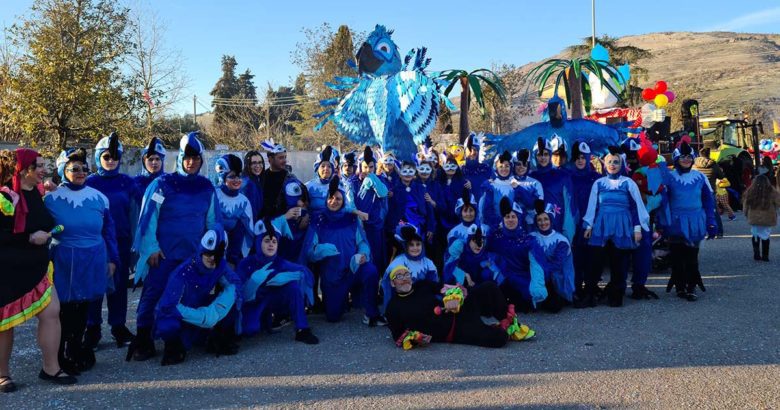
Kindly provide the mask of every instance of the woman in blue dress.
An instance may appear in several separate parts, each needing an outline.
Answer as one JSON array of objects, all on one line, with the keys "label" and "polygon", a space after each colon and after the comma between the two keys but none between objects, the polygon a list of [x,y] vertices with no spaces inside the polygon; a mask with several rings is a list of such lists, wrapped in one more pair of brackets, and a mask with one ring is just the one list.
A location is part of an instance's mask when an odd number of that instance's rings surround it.
[{"label": "woman in blue dress", "polygon": [[573,300],[574,286],[574,270],[570,243],[566,237],[553,228],[553,218],[555,218],[554,206],[538,199],[536,203],[536,214],[535,218],[536,226],[536,231],[531,233],[543,253],[544,257],[540,263],[544,270],[544,281],[548,296],[543,302],[542,308],[553,313],[560,311],[565,304]]},{"label": "woman in blue dress", "polygon": [[610,152],[605,157],[607,176],[598,179],[593,185],[590,193],[587,211],[583,219],[584,235],[591,247],[591,268],[585,280],[585,295],[584,306],[594,306],[599,292],[598,284],[605,261],[610,261],[610,281],[605,290],[609,305],[613,307],[622,306],[626,285],[626,277],[631,254],[641,240],[643,230],[648,231],[649,217],[637,186],[632,179],[622,174],[624,163],[618,147],[609,147]]},{"label": "woman in blue dress", "polygon": [[663,227],[664,235],[670,240],[670,257],[672,264],[672,271],[667,292],[674,286],[678,296],[694,302],[698,298],[695,292],[697,285],[703,291],[705,290],[699,270],[698,254],[700,242],[706,238],[714,238],[717,232],[714,210],[714,202],[713,191],[706,177],[701,172],[691,169],[696,153],[689,144],[683,141],[673,154],[674,170],[664,174],[666,186],[668,190],[668,203],[670,218],[659,221]]},{"label": "woman in blue dress", "polygon": [[106,291],[113,292],[113,282],[111,278],[120,262],[114,225],[109,208],[109,199],[97,190],[85,184],[88,171],[86,153],[83,149],[69,149],[61,153],[56,162],[58,173],[63,181],[59,188],[44,198],[44,203],[57,224],[64,227],[63,231],[53,235],[56,244],[51,248],[54,268],[54,282],[61,304],[61,315],[62,335],[60,345],[60,360],[62,368],[70,374],[76,374],[91,369],[95,363],[95,356],[92,349],[84,346],[83,339],[87,324],[89,303],[98,300]]}]

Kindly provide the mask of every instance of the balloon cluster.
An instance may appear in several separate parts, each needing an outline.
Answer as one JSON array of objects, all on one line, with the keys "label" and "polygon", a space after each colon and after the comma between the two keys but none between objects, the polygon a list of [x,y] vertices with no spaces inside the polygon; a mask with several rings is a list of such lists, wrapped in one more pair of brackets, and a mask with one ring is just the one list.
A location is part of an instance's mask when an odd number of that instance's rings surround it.
[{"label": "balloon cluster", "polygon": [[673,102],[676,97],[675,93],[669,90],[666,81],[658,81],[653,88],[644,88],[641,95],[644,100],[655,104],[659,108],[663,108],[669,103]]}]

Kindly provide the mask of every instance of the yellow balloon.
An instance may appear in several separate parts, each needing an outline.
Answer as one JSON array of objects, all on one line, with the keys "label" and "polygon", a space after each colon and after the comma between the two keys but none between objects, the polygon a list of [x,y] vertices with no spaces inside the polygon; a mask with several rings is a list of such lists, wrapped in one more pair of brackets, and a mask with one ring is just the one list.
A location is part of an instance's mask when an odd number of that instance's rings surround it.
[{"label": "yellow balloon", "polygon": [[657,107],[661,108],[665,107],[668,103],[669,101],[667,96],[663,94],[659,94],[654,98],[654,102]]}]

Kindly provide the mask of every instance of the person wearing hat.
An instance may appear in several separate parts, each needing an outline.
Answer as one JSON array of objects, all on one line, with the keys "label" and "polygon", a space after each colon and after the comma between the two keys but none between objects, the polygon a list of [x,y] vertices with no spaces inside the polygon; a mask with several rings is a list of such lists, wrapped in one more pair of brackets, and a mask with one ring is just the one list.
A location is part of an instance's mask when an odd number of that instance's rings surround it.
[{"label": "person wearing hat", "polygon": [[388,212],[385,223],[386,237],[393,238],[396,227],[402,221],[415,225],[422,232],[426,243],[431,245],[436,228],[436,222],[432,205],[425,198],[425,189],[415,177],[417,173],[415,163],[408,161],[404,161],[401,166],[400,173],[400,181],[391,188],[388,204]]},{"label": "person wearing hat", "polygon": [[338,169],[335,153],[332,146],[325,146],[319,154],[317,159],[314,164],[315,177],[305,184],[308,191],[310,200],[309,209],[314,215],[326,209],[326,202],[328,194],[328,189],[330,181],[335,177]]},{"label": "person wearing hat", "polygon": [[356,174],[357,170],[357,154],[355,151],[351,151],[343,155],[344,160],[341,164],[340,175],[342,179],[347,180]]},{"label": "person wearing hat", "polygon": [[501,221],[499,206],[502,198],[509,198],[512,202],[516,202],[516,197],[515,192],[518,185],[512,174],[512,156],[508,151],[504,151],[494,159],[494,178],[484,182],[482,188],[482,196],[479,201],[479,208],[482,223],[488,226],[492,229],[496,229],[500,225]]},{"label": "person wearing hat", "polygon": [[365,146],[362,154],[358,159],[359,171],[348,179],[346,184],[347,190],[347,201],[356,209],[368,215],[363,225],[371,251],[371,256],[374,263],[379,269],[387,264],[386,255],[386,246],[384,226],[384,220],[388,212],[388,188],[376,173],[377,162],[371,147]]},{"label": "person wearing hat", "polygon": [[[578,140],[572,144],[571,162],[567,166],[572,183],[573,200],[578,216],[583,215],[587,209],[592,187],[595,181],[602,177],[594,170],[591,161],[591,151],[589,146],[586,142]],[[590,261],[590,252],[588,241],[584,236],[585,229],[582,224],[578,222],[572,242],[572,250],[575,274],[575,298],[580,299],[584,298],[583,286],[586,275],[591,266]]]},{"label": "person wearing hat", "polygon": [[414,225],[408,224],[399,224],[396,230],[395,238],[403,247],[404,251],[393,259],[388,266],[382,279],[381,285],[384,298],[382,308],[385,309],[392,295],[392,289],[389,277],[389,273],[398,265],[402,265],[409,269],[412,275],[412,281],[423,280],[427,280],[433,282],[439,282],[439,276],[435,265],[432,260],[426,257],[425,252],[425,248],[423,239],[418,230]]},{"label": "person wearing hat", "polygon": [[269,219],[256,222],[255,227],[255,253],[242,260],[237,267],[237,273],[243,283],[242,290],[243,299],[242,310],[242,335],[252,336],[264,330],[270,332],[272,324],[271,317],[290,316],[295,324],[295,340],[308,344],[317,344],[320,340],[311,332],[305,311],[306,306],[314,304],[313,289],[313,275],[308,268],[285,260],[278,254],[279,242],[283,235]]},{"label": "person wearing hat", "polygon": [[237,353],[238,347],[236,340],[236,311],[241,308],[241,281],[226,262],[225,255],[227,244],[227,234],[217,225],[212,229],[206,232],[200,240],[199,249],[172,272],[155,310],[155,337],[163,340],[165,344],[161,365],[165,366],[179,364],[185,360],[187,351],[195,344],[206,342],[207,351],[220,355],[232,355]]},{"label": "person wearing hat", "polygon": [[252,206],[249,200],[241,191],[243,183],[242,174],[243,164],[238,156],[231,154],[226,154],[216,160],[215,171],[218,177],[218,185],[216,191],[219,204],[221,222],[228,238],[228,247],[225,255],[227,262],[234,266],[249,253],[253,243],[253,230],[254,222]]},{"label": "person wearing hat", "polygon": [[667,188],[669,214],[668,218],[662,217],[659,221],[663,228],[663,233],[670,241],[670,258],[672,266],[672,272],[667,288],[667,293],[675,286],[678,297],[693,301],[697,300],[696,289],[697,285],[703,291],[705,290],[699,270],[699,262],[698,258],[700,242],[706,237],[711,238],[718,234],[714,214],[714,202],[713,191],[706,177],[701,173],[691,168],[696,155],[695,150],[684,140],[673,153],[674,170],[664,174],[664,183]]},{"label": "person wearing hat", "polygon": [[[300,259],[303,242],[311,220],[311,216],[308,211],[309,197],[308,191],[302,182],[294,178],[288,178],[285,182],[284,190],[285,212],[282,219],[286,222],[280,228],[284,234],[279,239],[279,255],[286,260],[296,261]],[[289,235],[286,233],[289,228]]]},{"label": "person wearing hat", "polygon": [[588,241],[591,254],[591,268],[586,276],[584,292],[585,296],[584,305],[593,307],[599,291],[598,286],[604,264],[608,259],[610,267],[610,281],[605,290],[609,305],[613,307],[622,306],[626,285],[626,277],[631,254],[641,241],[643,231],[649,231],[649,217],[637,185],[632,179],[621,174],[625,166],[618,147],[609,147],[610,152],[604,158],[608,175],[595,181],[591,190],[587,210],[583,218],[584,236]]},{"label": "person wearing hat", "polygon": [[262,176],[262,184],[261,189],[263,200],[263,205],[260,215],[265,218],[269,217],[274,218],[285,213],[287,208],[284,196],[284,188],[290,179],[297,179],[287,170],[287,150],[283,145],[275,143],[272,138],[261,143],[261,147],[265,150],[268,158],[269,167],[264,170]]},{"label": "person wearing hat", "polygon": [[534,205],[535,201],[544,199],[544,192],[541,183],[536,179],[529,176],[530,162],[530,158],[531,152],[527,149],[520,149],[512,155],[513,169],[513,177],[517,182],[515,192],[515,201],[521,205],[525,215],[525,220],[521,222],[529,232],[535,229],[534,217],[535,213]]},{"label": "person wearing hat", "polygon": [[567,169],[566,165],[568,162],[568,156],[567,152],[568,148],[565,140],[556,134],[552,134],[554,135],[550,138],[550,145],[552,149],[551,158],[551,162],[553,167],[563,169]]},{"label": "person wearing hat", "polygon": [[504,265],[502,257],[487,250],[487,237],[479,225],[475,224],[469,227],[467,241],[456,241],[450,246],[443,274],[443,282],[449,284],[461,284],[469,288],[487,282],[493,282],[500,286],[503,282],[505,277],[503,273]]},{"label": "person wearing hat", "polygon": [[[403,347],[409,334],[421,334],[424,342],[463,344],[497,348],[505,346],[509,340],[519,341],[531,339],[536,333],[528,327],[518,322],[513,305],[507,305],[506,299],[496,283],[489,282],[467,289],[461,286],[444,285],[426,280],[413,281],[411,273],[405,265],[398,265],[388,273],[393,294],[386,309],[388,324],[393,339],[399,347]],[[483,321],[483,317],[493,318],[495,325],[488,325]]]},{"label": "person wearing hat", "polygon": [[249,201],[252,207],[253,220],[257,220],[262,217],[261,213],[263,209],[263,194],[262,190],[263,184],[263,172],[265,169],[265,162],[260,152],[256,150],[250,150],[244,156],[243,165],[242,182],[240,191]]},{"label": "person wearing hat", "polygon": [[553,166],[551,162],[551,155],[554,150],[550,140],[545,140],[539,136],[534,147],[534,152],[536,163],[536,169],[529,175],[541,183],[544,193],[544,201],[552,205],[554,216],[552,220],[553,228],[564,235],[570,242],[575,234],[576,224],[574,217],[575,213],[572,195],[573,191],[570,175],[567,171]]},{"label": "person wearing hat", "polygon": [[388,188],[389,189],[400,182],[400,163],[393,152],[383,152],[379,149],[379,155],[381,158],[381,164],[378,171],[381,179]]},{"label": "person wearing hat", "polygon": [[481,198],[483,186],[486,181],[490,179],[493,174],[493,170],[489,163],[483,157],[485,151],[481,149],[483,134],[478,135],[472,132],[467,138],[465,142],[466,152],[466,160],[463,166],[463,173],[465,177],[470,183],[472,187],[472,192],[476,198]]},{"label": "person wearing hat", "polygon": [[501,289],[511,303],[515,305],[521,312],[527,312],[536,307],[537,303],[544,301],[547,297],[547,290],[545,286],[545,268],[542,264],[547,259],[542,250],[533,237],[527,234],[523,226],[524,212],[518,203],[511,201],[507,198],[501,198],[500,209],[503,223],[496,229],[491,231],[488,240],[488,251],[502,256],[505,267],[504,271],[505,280],[501,285]]},{"label": "person wearing hat", "polygon": [[[441,185],[435,181],[435,177],[437,162],[437,156],[428,147],[422,147],[422,151],[417,156],[417,178],[424,191],[424,200],[430,207],[432,211],[432,218],[435,223],[435,227],[433,231],[433,236],[437,237],[436,233],[440,233],[440,222],[445,212],[445,202]],[[435,240],[430,242],[427,247],[428,254],[437,266],[441,266],[444,249],[443,244]]]},{"label": "person wearing hat", "polygon": [[[130,274],[132,238],[135,229],[142,193],[133,178],[120,172],[123,148],[116,133],[112,133],[99,141],[95,149],[94,158],[97,173],[90,175],[85,184],[99,191],[109,199],[109,208],[114,224],[119,255],[119,264],[113,278],[113,291],[106,296],[108,315],[108,323],[111,327],[111,333],[118,347],[123,347],[130,343],[134,336],[126,326],[128,300],[127,295],[127,284]],[[90,303],[87,327],[84,339],[85,347],[96,349],[101,338],[103,296]]]},{"label": "person wearing hat", "polygon": [[371,327],[386,324],[377,308],[377,299],[379,279],[377,269],[371,260],[371,254],[364,230],[357,216],[345,210],[345,193],[337,177],[331,180],[325,210],[313,218],[302,247],[302,264],[316,264],[321,276],[321,287],[325,308],[326,321],[334,322],[339,321],[347,309],[347,301],[350,293],[360,296],[360,302],[355,305],[362,305],[365,311],[363,323]]},{"label": "person wearing hat", "polygon": [[466,241],[471,227],[475,225],[479,225],[483,233],[488,234],[490,229],[487,225],[479,223],[478,212],[478,205],[470,190],[464,187],[461,192],[461,197],[455,202],[454,212],[459,218],[460,223],[452,228],[447,235],[447,245],[450,246],[457,240]]},{"label": "person wearing hat", "polygon": [[61,333],[60,320],[60,303],[53,285],[53,268],[49,256],[49,240],[56,223],[45,206],[39,186],[46,172],[44,158],[32,149],[19,148],[15,150],[0,150],[0,267],[0,339],[0,394],[16,392],[18,388],[11,375],[10,361],[13,351],[15,329],[32,318],[37,317],[37,339],[43,358],[43,364],[38,377],[54,384],[64,385],[77,383],[77,379],[63,370],[58,360]]},{"label": "person wearing hat", "polygon": [[166,153],[165,147],[160,139],[156,137],[152,137],[148,144],[142,149],[142,165],[139,174],[133,178],[142,196],[153,180],[164,174],[164,169]]},{"label": "person wearing hat", "polygon": [[544,254],[544,259],[540,263],[544,269],[544,282],[548,297],[537,306],[552,313],[558,313],[566,303],[573,301],[574,285],[574,269],[570,243],[567,238],[554,229],[552,221],[556,216],[553,205],[544,203],[544,201],[538,200],[535,205],[536,210],[535,221],[537,230],[531,233]]},{"label": "person wearing hat", "polygon": [[196,131],[181,137],[176,164],[176,172],[160,176],[150,184],[144,195],[134,246],[139,255],[136,267],[135,282],[143,281],[143,289],[138,304],[136,324],[137,334],[127,354],[137,361],[146,360],[156,355],[152,332],[155,318],[154,310],[165,288],[171,273],[181,264],[198,252],[200,239],[208,229],[212,229],[221,221],[219,201],[213,184],[199,173],[203,163],[203,146]]},{"label": "person wearing hat", "polygon": [[[63,181],[57,190],[44,197],[44,204],[54,219],[56,225],[63,225],[64,229],[52,235],[56,242],[51,251],[54,268],[54,282],[61,304],[61,315],[62,335],[60,345],[60,364],[67,373],[75,375],[92,368],[96,362],[92,348],[83,345],[87,325],[90,302],[97,300],[105,293],[114,291],[114,282],[112,277],[121,263],[116,241],[116,234],[109,206],[109,199],[98,190],[86,185],[88,170],[86,152],[82,149],[69,149],[62,152],[56,161],[58,173]],[[125,280],[121,286],[127,286]]]},{"label": "person wearing hat", "polygon": [[441,155],[442,171],[437,174],[437,181],[440,186],[443,203],[441,207],[439,222],[438,226],[437,238],[445,238],[452,228],[461,223],[461,217],[454,211],[458,200],[461,196],[464,186],[471,187],[470,183],[466,180],[455,156],[450,153]]}]

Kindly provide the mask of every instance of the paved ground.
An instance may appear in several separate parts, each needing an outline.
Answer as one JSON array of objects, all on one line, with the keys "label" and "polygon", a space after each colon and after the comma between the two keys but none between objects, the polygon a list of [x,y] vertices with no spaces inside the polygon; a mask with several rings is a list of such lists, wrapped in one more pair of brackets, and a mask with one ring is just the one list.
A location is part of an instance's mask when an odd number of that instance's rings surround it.
[{"label": "paved ground", "polygon": [[[370,329],[360,324],[361,313],[353,311],[342,323],[333,325],[314,315],[311,323],[322,344],[313,347],[293,342],[292,329],[244,341],[239,356],[217,358],[194,351],[183,365],[161,368],[158,361],[124,363],[124,354],[105,341],[97,355],[99,363],[74,386],[57,389],[36,379],[40,364],[34,337],[34,321],[19,328],[12,364],[14,376],[22,388],[16,393],[0,397],[0,408],[15,409],[64,408],[188,408],[281,407],[370,408],[443,407],[614,408],[780,408],[780,308],[777,295],[780,290],[780,238],[774,238],[772,263],[753,262],[747,225],[740,221],[726,223],[727,238],[703,244],[701,268],[708,291],[694,304],[664,293],[659,301],[628,301],[623,308],[567,309],[557,315],[535,314],[523,318],[539,332],[536,340],[496,350],[463,346],[437,345],[407,352],[395,348],[385,328]],[[650,277],[650,284],[660,295],[669,275],[661,274]]]}]

